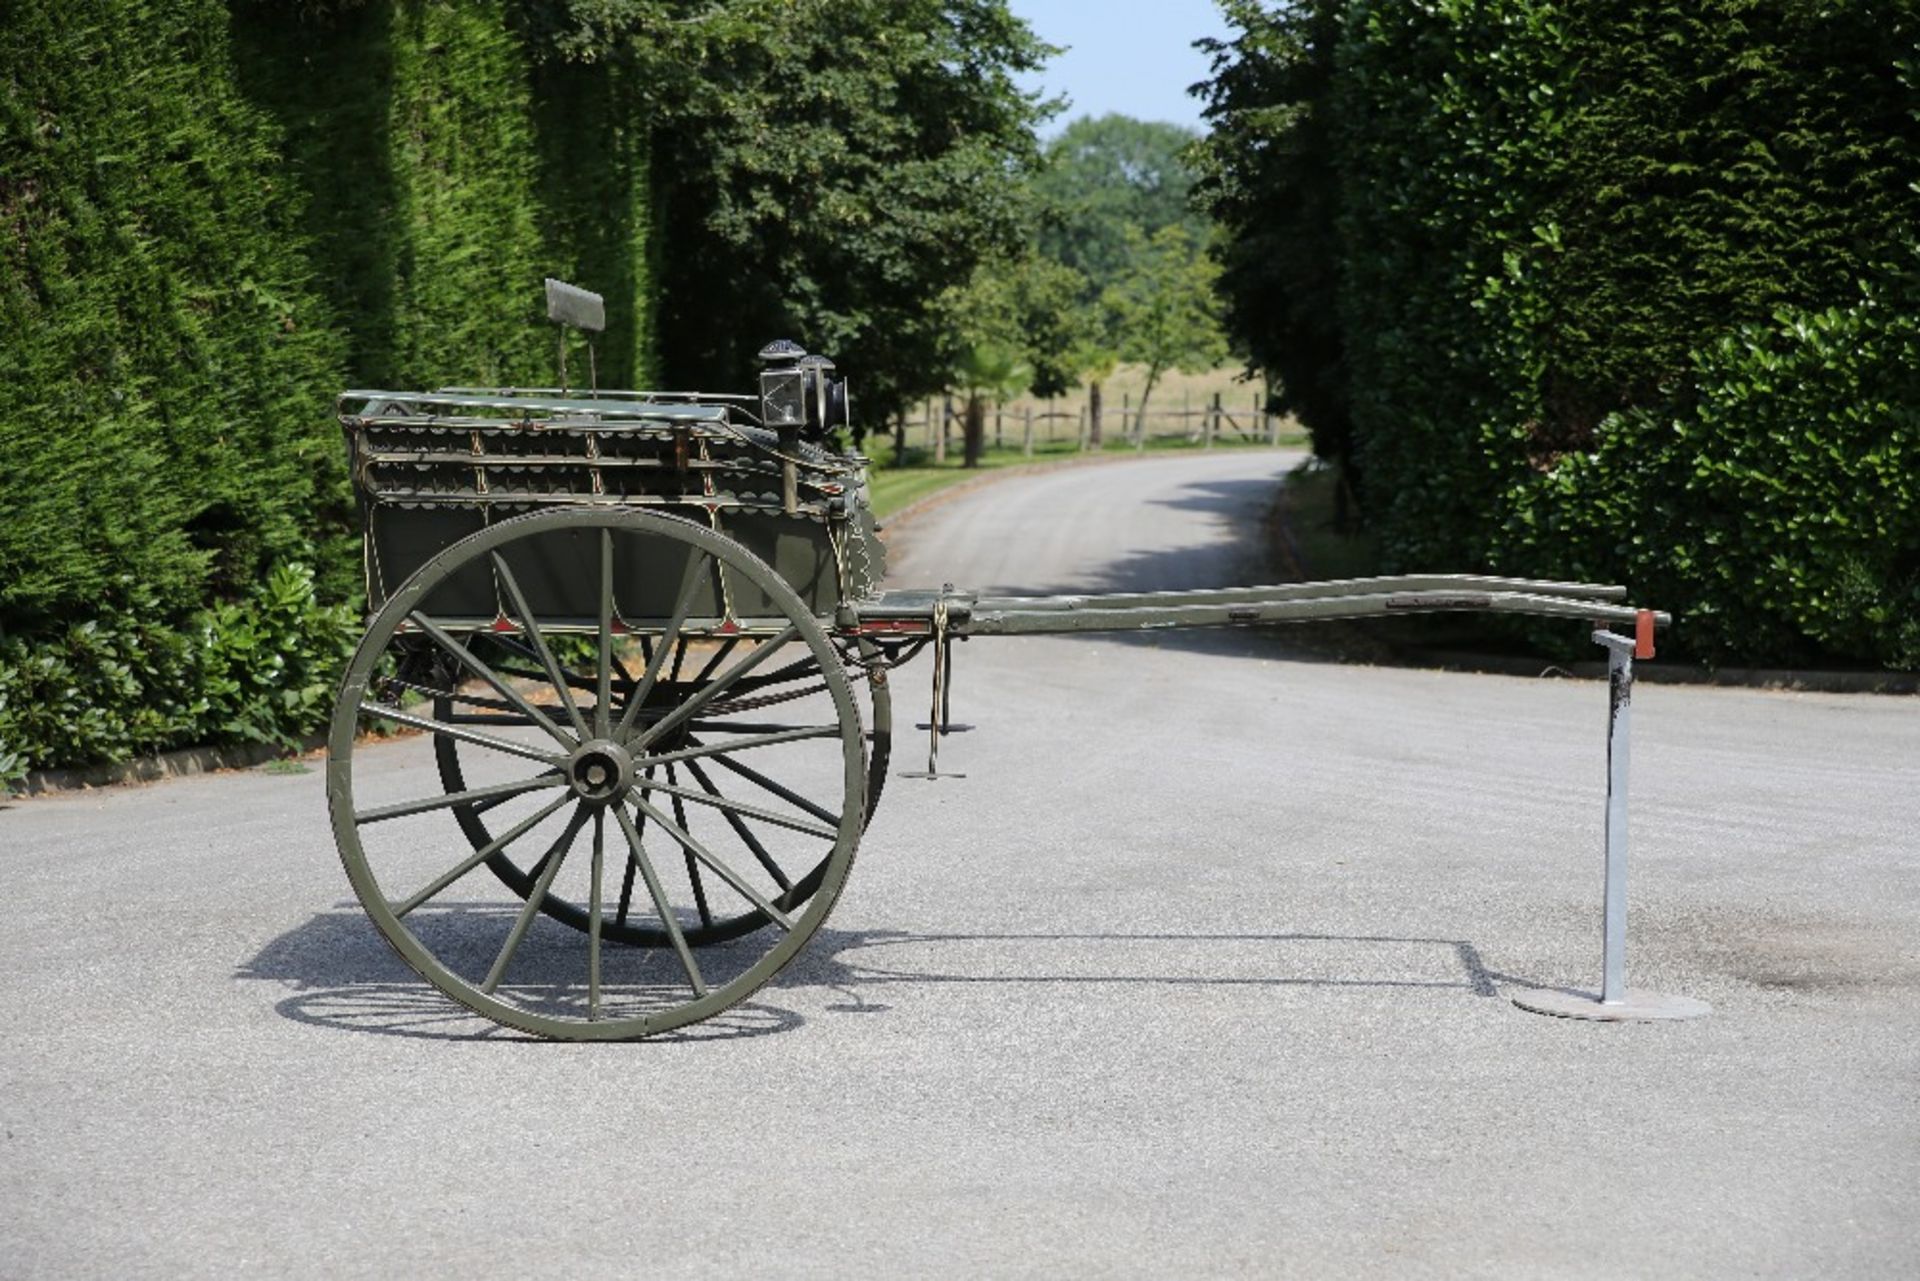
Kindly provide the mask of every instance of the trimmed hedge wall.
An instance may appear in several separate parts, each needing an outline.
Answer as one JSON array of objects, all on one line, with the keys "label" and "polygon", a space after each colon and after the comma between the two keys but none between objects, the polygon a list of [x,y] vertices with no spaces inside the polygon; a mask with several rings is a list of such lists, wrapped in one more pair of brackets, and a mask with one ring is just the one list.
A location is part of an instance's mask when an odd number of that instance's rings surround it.
[{"label": "trimmed hedge wall", "polygon": [[[290,22],[285,0],[234,0],[238,71],[246,92],[279,126],[313,252],[314,279],[350,337],[350,374],[359,386],[550,385],[556,379],[554,330],[544,321],[543,276],[564,277],[607,296],[608,328],[596,345],[603,386],[643,385],[653,375],[646,127],[635,78],[617,58],[592,64],[562,63],[521,30],[522,5],[488,0],[395,3],[377,0]],[[584,351],[569,354],[569,373],[585,379]]]},{"label": "trimmed hedge wall", "polygon": [[358,553],[331,398],[349,384],[550,383],[555,345],[539,299],[542,275],[565,275],[608,292],[610,330],[599,343],[603,383],[642,381],[652,369],[645,147],[628,79],[614,63],[577,68],[544,62],[516,29],[517,7],[506,3],[366,3],[296,18],[302,7],[259,0],[21,0],[0,24],[0,686],[0,777],[234,737],[291,741],[322,723],[334,675],[355,632]]},{"label": "trimmed hedge wall", "polygon": [[[1279,171],[1308,193],[1262,188],[1260,166],[1217,155],[1237,243],[1258,230],[1251,213],[1263,201],[1332,205],[1333,217],[1300,226],[1323,238],[1292,256],[1318,266],[1280,275],[1228,250],[1229,288],[1284,305],[1234,313],[1244,328],[1266,325],[1253,350],[1330,351],[1341,363],[1310,371],[1341,394],[1301,406],[1329,453],[1347,460],[1393,567],[1619,579],[1680,617],[1674,644],[1707,662],[1920,664],[1920,386],[1914,378],[1913,317],[1919,308],[1920,12],[1863,0],[1720,0],[1586,4],[1557,0],[1439,0],[1419,5],[1313,0],[1286,14],[1229,6],[1254,37],[1236,43],[1215,86],[1216,117],[1273,144],[1269,154],[1312,158]],[[1334,263],[1338,340],[1286,318],[1285,301],[1327,295],[1326,263]]]}]

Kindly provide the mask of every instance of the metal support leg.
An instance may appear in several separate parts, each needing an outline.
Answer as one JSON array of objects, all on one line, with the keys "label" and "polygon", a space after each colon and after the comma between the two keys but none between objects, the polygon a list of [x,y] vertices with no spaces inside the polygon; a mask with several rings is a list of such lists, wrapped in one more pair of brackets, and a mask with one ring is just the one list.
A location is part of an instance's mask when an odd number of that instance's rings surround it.
[{"label": "metal support leg", "polygon": [[[901,778],[932,780],[944,778],[965,778],[961,773],[943,773],[938,770],[939,741],[945,731],[943,722],[949,687],[952,640],[948,631],[948,605],[944,594],[935,604],[933,614],[933,670],[932,693],[929,721],[924,727],[929,730],[929,756],[926,771],[902,771]],[[951,592],[953,586],[949,583],[944,591]]]},{"label": "metal support leg", "polygon": [[1605,887],[1602,920],[1603,972],[1601,993],[1597,999],[1590,994],[1555,990],[1529,991],[1511,998],[1518,1007],[1532,1012],[1586,1020],[1619,1021],[1675,1020],[1699,1017],[1711,1012],[1706,1003],[1686,997],[1627,991],[1625,965],[1627,912],[1628,826],[1628,791],[1634,656],[1652,656],[1652,620],[1643,618],[1635,638],[1603,630],[1594,631],[1592,639],[1609,651],[1609,687],[1608,790],[1605,830]]}]

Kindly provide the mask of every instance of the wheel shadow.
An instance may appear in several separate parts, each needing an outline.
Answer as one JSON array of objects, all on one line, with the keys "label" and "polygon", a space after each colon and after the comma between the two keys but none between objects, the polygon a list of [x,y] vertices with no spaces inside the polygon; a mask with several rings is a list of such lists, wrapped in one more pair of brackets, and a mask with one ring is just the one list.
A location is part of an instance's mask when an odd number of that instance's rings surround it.
[{"label": "wheel shadow", "polygon": [[[545,1038],[496,1024],[460,1006],[413,972],[351,900],[269,941],[256,955],[236,968],[235,980],[267,981],[292,990],[273,1007],[283,1018],[314,1026],[371,1034],[440,1041],[542,1042]],[[701,1023],[648,1039],[664,1043],[734,1040],[793,1030],[806,1021],[796,1012],[749,1000]],[[515,986],[559,992],[585,986],[578,955],[529,945],[515,964]],[[461,910],[481,927],[474,933],[497,943],[497,922],[511,915],[506,909],[486,904]],[[542,920],[536,928],[552,934],[565,929]]]},{"label": "wheel shadow", "polygon": [[[1537,986],[1490,969],[1471,941],[1436,937],[1275,932],[1223,933],[1078,932],[929,932],[894,930],[840,930],[825,925],[791,963],[753,998],[705,1022],[649,1040],[671,1044],[743,1039],[794,1032],[809,1020],[778,998],[823,989],[842,998],[822,1007],[833,1014],[884,1014],[893,1008],[889,989],[949,985],[987,985],[1034,991],[1057,986],[1104,986],[1371,989],[1417,993],[1457,992],[1479,999],[1498,998],[1501,985]],[[352,902],[347,901],[272,940],[236,971],[235,980],[266,981],[292,990],[273,1006],[286,1019],[331,1030],[439,1041],[535,1042],[542,1039],[494,1024],[461,1008],[411,971]],[[1405,963],[1367,975],[1293,972],[1276,957],[1261,960],[1260,972],[1195,976],[1168,968],[1166,952],[1174,947],[1231,950],[1244,959],[1248,948],[1302,946],[1439,949],[1452,972],[1436,978],[1430,961],[1413,973]],[[578,951],[530,955],[522,981],[559,987],[582,984]],[[1127,946],[1136,972],[1070,973],[1065,966],[1090,944]],[[1030,964],[985,973],[950,963],[982,948],[992,953],[1018,951]]]}]

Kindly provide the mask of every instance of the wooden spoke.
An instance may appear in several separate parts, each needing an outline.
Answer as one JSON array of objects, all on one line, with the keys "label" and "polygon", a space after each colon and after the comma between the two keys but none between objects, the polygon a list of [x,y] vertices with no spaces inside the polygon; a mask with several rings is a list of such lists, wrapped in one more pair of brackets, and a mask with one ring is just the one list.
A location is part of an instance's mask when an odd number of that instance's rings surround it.
[{"label": "wooden spoke", "polygon": [[[563,745],[571,747],[577,742],[539,709],[512,688],[511,682],[493,669],[419,610],[414,610],[408,618],[447,652],[475,675],[498,692],[504,701],[527,717]],[[457,701],[471,702],[455,693],[450,696]]]},{"label": "wooden spoke", "polygon": [[520,781],[492,785],[354,812],[353,818],[356,824],[363,825],[435,810],[506,798],[542,788],[567,785],[565,777],[558,772],[548,772]]},{"label": "wooden spoke", "polygon": [[754,783],[771,794],[779,797],[798,807],[824,822],[834,824],[840,822],[838,816],[763,774],[721,753],[713,757],[715,763]]},{"label": "wooden spoke", "polygon": [[696,858],[706,865],[776,924],[789,931],[794,928],[792,919],[713,854],[703,845],[659,810],[637,796],[631,799],[638,810],[648,816]]},{"label": "wooden spoke", "polygon": [[782,732],[799,727],[789,722],[739,722],[728,720],[715,720],[697,719],[687,723],[686,727],[691,741],[691,735],[707,733],[720,733],[744,735]]},{"label": "wooden spoke", "polygon": [[697,684],[705,682],[739,643],[739,637],[728,637],[702,667],[693,679],[693,683]]},{"label": "wooden spoke", "polygon": [[611,531],[603,528],[600,532],[600,591],[598,627],[597,684],[594,723],[594,735],[605,739],[611,731],[612,626],[614,607],[613,568],[613,541]]},{"label": "wooden spoke", "polygon": [[392,909],[396,917],[404,917],[425,902],[441,892],[486,860],[509,845],[572,800],[572,795],[563,795],[476,851],[405,900],[393,905]]},{"label": "wooden spoke", "polygon": [[598,1021],[601,992],[602,892],[604,865],[604,843],[605,813],[603,808],[594,814],[594,827],[590,874],[590,891],[588,933],[588,1016],[590,1021]]},{"label": "wooden spoke", "polygon": [[824,682],[795,689],[761,694],[757,690],[776,687],[768,685],[755,686],[755,691],[743,692],[708,708],[708,714],[723,717],[746,711],[756,710],[798,700],[825,691],[827,687]]},{"label": "wooden spoke", "polygon": [[535,747],[419,716],[376,702],[363,701],[360,707],[362,713],[509,754],[556,766],[564,765],[567,758]]},{"label": "wooden spoke", "polygon": [[640,835],[622,805],[614,805],[613,810],[627,839],[632,857],[639,870],[667,933],[697,996],[705,996],[708,988],[654,869],[642,846]]},{"label": "wooden spoke", "polygon": [[644,750],[647,745],[692,717],[695,713],[762,663],[783,645],[799,635],[799,626],[790,622],[781,632],[760,646],[726,673],[693,695],[642,734],[630,744],[630,750],[637,752]]},{"label": "wooden spoke", "polygon": [[[699,866],[690,851],[683,851],[690,884],[695,898],[696,908],[703,927],[711,928],[713,920]],[[682,789],[672,786],[672,809],[676,823],[683,829],[688,829],[689,825],[683,800],[679,793]],[[676,785],[677,778],[673,764],[667,764],[666,769],[668,785]]]},{"label": "wooden spoke", "polygon": [[[624,926],[628,917],[637,868],[637,860],[630,851],[627,858],[620,897],[615,922],[619,926]],[[647,769],[643,776],[650,781],[655,773],[652,769]],[[640,829],[643,834],[645,821],[644,815],[640,820]]]},{"label": "wooden spoke", "polygon": [[[727,799],[711,788],[702,793],[668,783],[648,782],[637,787],[642,792],[655,791],[664,793],[673,798],[679,813],[681,801],[691,801],[718,809],[728,814],[750,818],[827,840],[837,839],[838,815],[830,819],[836,826],[821,826],[770,810]],[[696,763],[690,760],[685,762],[691,770]],[[669,779],[673,777],[669,764]]]},{"label": "wooden spoke", "polygon": [[503,556],[496,550],[489,555],[491,563],[522,627],[525,638],[534,651],[549,680],[558,693],[571,723],[582,738],[590,737],[590,732],[572,695],[569,679],[562,671],[553,656],[515,577]]},{"label": "wooden spoke", "polygon": [[[792,889],[792,882],[746,823],[735,806],[722,809],[723,816],[737,835],[784,893]],[[696,761],[687,761],[686,765],[689,773],[711,797],[721,800],[721,794]]]},{"label": "wooden spoke", "polygon": [[640,763],[651,765],[660,765],[672,762],[816,738],[833,737],[840,733],[838,726],[802,726],[770,733],[746,736],[721,743],[713,743],[642,757]]},{"label": "wooden spoke", "polygon": [[666,660],[670,647],[683,628],[710,557],[698,551],[691,556],[677,596],[674,612],[660,637],[658,646],[652,649],[641,678],[630,694],[615,736],[625,736],[631,732],[636,716],[655,686]]},{"label": "wooden spoke", "polygon": [[587,815],[587,806],[579,806],[558,839],[543,857],[544,868],[529,895],[480,989],[484,993],[491,994],[496,990],[527,931]]}]

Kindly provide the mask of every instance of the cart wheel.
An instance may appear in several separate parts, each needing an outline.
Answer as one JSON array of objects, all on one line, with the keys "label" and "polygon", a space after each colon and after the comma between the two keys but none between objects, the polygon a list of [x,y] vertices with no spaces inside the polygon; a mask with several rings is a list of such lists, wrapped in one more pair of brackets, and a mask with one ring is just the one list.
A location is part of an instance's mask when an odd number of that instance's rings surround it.
[{"label": "cart wheel", "polygon": [[[748,996],[788,962],[823,921],[845,882],[865,818],[866,752],[858,708],[840,658],[801,599],[771,568],[733,541],[687,520],[632,509],[558,508],[492,525],[437,555],[406,581],[374,618],[345,675],[329,738],[328,793],[335,836],[350,882],[378,928],[416,971],[458,1002],[503,1024],[561,1039],[623,1039],[658,1033],[714,1015]],[[401,796],[359,734],[380,725],[412,727],[480,749],[467,754],[461,790],[422,797]],[[540,850],[524,895],[474,872],[495,853]],[[444,811],[483,811],[497,834],[474,850],[446,851]],[[752,914],[775,928],[692,953],[687,934]],[[695,677],[661,685],[676,650],[712,644]],[[617,947],[610,927],[627,919],[667,940],[666,948]],[[566,929],[539,916],[548,899],[585,903],[583,929]],[[624,633],[654,634],[644,662],[624,665],[618,653]],[[807,894],[782,870],[809,867]],[[793,671],[814,673],[796,693]]]},{"label": "cart wheel", "polygon": [[[870,689],[865,822],[871,822],[889,770],[892,722],[890,692],[884,670],[879,672]],[[687,923],[682,932],[688,945],[697,948],[737,938],[770,924],[769,918],[755,907],[728,917]],[[539,877],[532,853],[517,856],[510,850],[499,850],[487,857],[486,866],[522,900],[530,896]],[[665,947],[672,941],[660,927],[631,918],[623,911],[602,924],[604,938],[636,946]],[[459,739],[440,733],[433,742],[444,792],[454,794],[468,790]],[[707,655],[695,653],[676,665],[673,661],[656,687],[656,695],[675,705],[699,690],[699,682],[683,678],[676,666],[702,668]],[[776,904],[789,910],[810,898],[825,876],[828,858],[823,857],[800,876],[787,878]],[[790,695],[820,680],[817,665],[796,663],[786,678],[771,678],[755,689],[755,698]],[[494,836],[480,805],[457,805],[451,812],[474,850],[493,846]],[[580,931],[588,928],[588,913],[580,905],[549,892],[541,898],[540,910],[551,918]],[[538,659],[523,650],[514,664],[512,654],[500,665],[519,677],[545,678],[527,667]],[[563,675],[575,690],[593,690],[596,682],[590,671],[563,664]],[[435,719],[450,721],[463,717],[449,697],[435,700]],[[863,662],[877,661],[882,655],[872,642],[862,637],[855,642]],[[689,772],[703,788],[714,782],[709,771]],[[676,798],[676,822],[686,827],[685,805]],[[497,723],[533,724],[526,717],[502,717]]]}]

